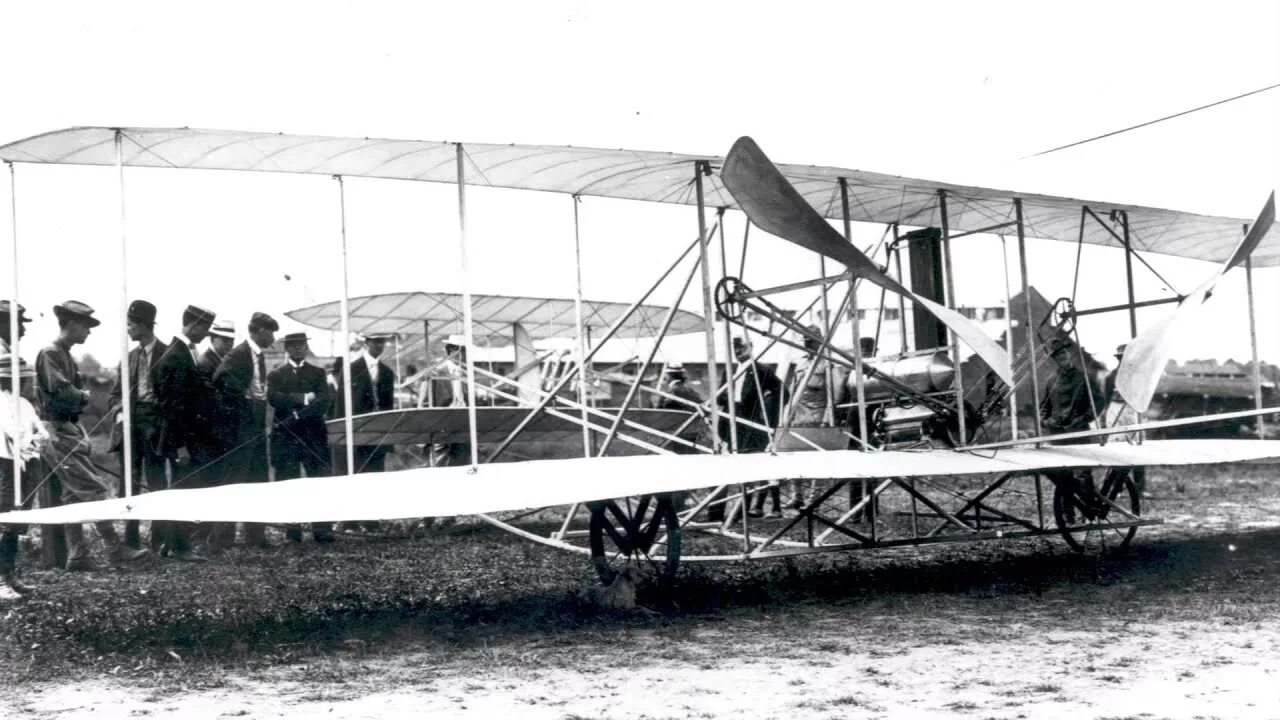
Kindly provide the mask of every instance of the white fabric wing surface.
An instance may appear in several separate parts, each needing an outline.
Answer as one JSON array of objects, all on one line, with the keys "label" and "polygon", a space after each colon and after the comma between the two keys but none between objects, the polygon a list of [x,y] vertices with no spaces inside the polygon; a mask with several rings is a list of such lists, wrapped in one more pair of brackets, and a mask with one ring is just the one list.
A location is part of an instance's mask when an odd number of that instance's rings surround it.
[{"label": "white fabric wing surface", "polygon": [[843,451],[711,456],[647,456],[534,461],[466,467],[424,469],[267,483],[239,484],[207,489],[171,490],[119,499],[0,514],[0,524],[56,524],[108,519],[271,522],[282,523],[451,516],[510,511],[645,494],[696,489],[722,484],[771,480],[948,476],[1031,471],[1057,467],[1091,467],[1201,464],[1272,461],[1280,458],[1280,441],[1236,440],[1167,440],[1135,445],[1120,443],[1008,449],[993,456],[949,450],[874,452]]},{"label": "white fabric wing surface", "polygon": [[1161,376],[1171,355],[1174,330],[1205,303],[1212,295],[1217,283],[1225,273],[1251,256],[1273,225],[1275,218],[1275,194],[1273,190],[1258,217],[1227,260],[1213,275],[1178,303],[1173,312],[1141,333],[1128,345],[1117,372],[1116,387],[1121,396],[1140,414],[1148,410]]}]

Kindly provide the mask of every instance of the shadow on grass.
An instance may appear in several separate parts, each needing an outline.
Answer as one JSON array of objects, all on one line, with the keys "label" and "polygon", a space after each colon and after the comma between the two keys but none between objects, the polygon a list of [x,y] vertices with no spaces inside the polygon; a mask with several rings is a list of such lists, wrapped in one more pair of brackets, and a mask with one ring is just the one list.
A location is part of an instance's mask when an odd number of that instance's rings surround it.
[{"label": "shadow on grass", "polygon": [[272,551],[235,550],[205,565],[187,565],[157,561],[146,567],[96,574],[36,573],[43,590],[36,598],[8,607],[0,617],[0,675],[20,682],[69,669],[148,668],[168,657],[215,661],[252,658],[256,662],[289,662],[309,653],[369,648],[404,641],[464,648],[497,636],[547,636],[571,631],[682,627],[687,619],[740,610],[811,603],[880,604],[887,612],[912,613],[886,601],[922,599],[946,603],[1002,603],[1031,608],[1047,594],[1102,615],[1156,609],[1193,612],[1209,601],[1274,612],[1280,577],[1280,529],[1136,543],[1125,555],[1095,558],[1072,555],[1055,540],[945,546],[724,565],[687,565],[670,587],[641,586],[637,600],[650,611],[621,614],[602,610],[596,601],[595,580],[581,557],[554,552],[488,528],[468,528],[406,541],[347,541],[330,547],[288,546]]}]

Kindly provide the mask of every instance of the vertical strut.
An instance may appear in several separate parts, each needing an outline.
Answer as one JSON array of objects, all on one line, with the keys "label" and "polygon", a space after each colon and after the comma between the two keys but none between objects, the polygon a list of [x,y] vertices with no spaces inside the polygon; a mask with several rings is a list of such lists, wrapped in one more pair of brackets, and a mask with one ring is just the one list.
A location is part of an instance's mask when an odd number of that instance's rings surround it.
[{"label": "vertical strut", "polygon": [[1039,410],[1041,402],[1040,395],[1041,391],[1039,377],[1035,338],[1035,324],[1029,287],[1025,242],[1025,230],[1021,197],[1014,200],[1021,281],[1021,286],[1026,316],[1026,334],[1027,350],[1031,368],[1031,376],[1033,403],[1032,415],[1034,419],[1036,436],[1039,437],[1043,434]]},{"label": "vertical strut", "polygon": [[460,255],[461,260],[464,322],[464,334],[467,357],[466,369],[467,375],[468,401],[467,405],[472,469],[473,473],[478,468],[478,438],[476,413],[475,371],[474,358],[475,352],[472,323],[473,312],[470,286],[467,250],[465,191],[466,186],[464,160],[465,155],[463,145],[459,142],[456,146],[456,178],[458,190]]},{"label": "vertical strut", "polygon": [[[1245,271],[1249,321],[1250,338],[1252,358],[1255,408],[1260,410],[1263,406],[1261,375],[1258,356],[1258,349],[1255,319],[1255,302],[1253,289],[1252,256],[1245,258]],[[1260,414],[1257,418],[1257,431],[1259,439],[1265,438],[1265,431],[1264,417]]]},{"label": "vertical strut", "polygon": [[[865,387],[863,374],[859,311],[856,292],[857,288],[856,279],[851,277],[849,281],[849,297],[852,333],[853,335],[854,373],[858,419],[858,431],[862,449],[868,449],[868,430],[866,424],[866,408]],[[846,178],[840,176],[838,180],[841,196],[843,229],[846,240],[852,244],[848,183]],[[864,491],[867,485],[863,481]]]},{"label": "vertical strut", "polygon": [[[946,190],[938,190],[942,234],[947,305],[950,309],[958,311],[954,287]],[[957,335],[953,329],[950,333],[951,339],[951,353],[955,371],[956,398],[959,435],[957,446],[967,445],[966,404],[963,380],[963,369]]]},{"label": "vertical strut", "polygon": [[345,457],[348,476],[358,471],[354,464],[354,448],[352,383],[350,349],[350,338],[348,256],[345,220],[345,187],[342,175],[335,175],[339,189],[340,211],[340,230],[343,290],[340,305],[340,318],[342,338],[340,349],[340,356],[343,362],[344,433],[346,438]]},{"label": "vertical strut", "polygon": [[[133,464],[132,445],[131,382],[128,363],[129,345],[128,333],[121,333],[120,371],[122,398],[123,480],[125,497],[132,496],[132,470]],[[121,296],[120,307],[120,315],[123,325],[127,328],[128,298],[128,280],[127,243],[123,162],[122,130],[116,129],[114,139],[118,179],[120,210]],[[15,386],[15,395],[19,388]]]},{"label": "vertical strut", "polygon": [[[705,203],[702,177],[704,172],[711,173],[707,161],[697,160],[694,164],[698,222],[703,304],[704,314],[708,388],[719,388],[714,336],[714,316],[708,250],[709,239],[705,222]],[[712,427],[711,437],[713,452],[720,453],[721,443],[719,436],[719,408],[715,397],[710,397],[709,401]]]},{"label": "vertical strut", "polygon": [[1133,252],[1130,240],[1130,229],[1126,211],[1119,211],[1122,227],[1122,233],[1124,245],[1127,293],[1129,307],[1128,311],[1130,326],[1130,338],[1136,337],[1137,333],[1135,298],[1135,291],[1132,262],[1132,256]]},{"label": "vertical strut", "polygon": [[[575,307],[575,321],[579,352],[580,366],[578,377],[578,399],[580,404],[583,457],[592,456],[590,430],[588,424],[588,397],[586,360],[587,354],[587,342],[584,324],[581,256],[580,241],[579,199],[575,194],[571,197],[574,213],[574,262],[576,282]],[[619,416],[625,414],[625,406]]]},{"label": "vertical strut", "polygon": [[[8,344],[11,362],[11,382],[13,406],[13,417],[20,420],[21,397],[19,331],[21,324],[21,314],[18,309],[19,284],[18,259],[19,261],[16,200],[16,177],[13,162],[8,162],[11,185],[11,226],[13,283],[10,298],[10,320],[9,337],[4,339]],[[22,464],[15,460],[13,464],[14,478],[14,509],[21,509],[22,503],[21,482]]]}]

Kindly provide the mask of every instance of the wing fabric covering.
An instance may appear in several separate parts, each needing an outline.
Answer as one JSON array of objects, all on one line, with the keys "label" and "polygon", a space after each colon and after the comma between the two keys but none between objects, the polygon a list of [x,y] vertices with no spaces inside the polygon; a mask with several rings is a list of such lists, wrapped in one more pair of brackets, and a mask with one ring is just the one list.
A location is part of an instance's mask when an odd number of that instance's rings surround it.
[{"label": "wing fabric covering", "polygon": [[1275,219],[1275,194],[1273,190],[1256,221],[1252,225],[1228,260],[1218,271],[1179,302],[1174,311],[1138,335],[1127,347],[1117,372],[1116,389],[1129,405],[1140,413],[1147,411],[1171,354],[1175,329],[1188,317],[1195,314],[1212,295],[1217,283],[1225,273],[1248,258],[1271,228]]},{"label": "wing fabric covering", "polygon": [[914,293],[878,268],[873,261],[849,242],[806,201],[751,138],[743,136],[736,141],[727,156],[720,174],[723,183],[751,221],[767,232],[844,264],[852,274],[889,291],[902,295],[930,312],[967,344],[1009,385],[1014,384],[1009,359],[1004,349],[977,326],[959,313]]},{"label": "wing fabric covering", "polygon": [[1137,445],[1116,443],[1005,449],[993,455],[948,450],[864,452],[858,451],[801,452],[712,456],[671,455],[545,460],[456,467],[430,468],[262,483],[241,483],[212,488],[167,490],[123,498],[0,514],[0,524],[57,524],[109,519],[169,520],[198,522],[239,521],[279,523],[436,517],[512,511],[661,492],[675,492],[714,486],[731,477],[738,483],[780,480],[954,476],[1028,471],[1062,467],[1098,467],[1163,465],[1198,465],[1231,462],[1265,462],[1280,459],[1280,440],[1159,440]]}]

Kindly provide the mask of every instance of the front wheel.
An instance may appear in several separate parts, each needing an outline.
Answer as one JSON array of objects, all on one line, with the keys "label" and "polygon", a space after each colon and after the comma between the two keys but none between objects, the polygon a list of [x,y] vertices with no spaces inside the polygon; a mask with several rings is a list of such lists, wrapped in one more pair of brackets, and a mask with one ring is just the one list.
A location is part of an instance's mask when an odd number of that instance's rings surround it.
[{"label": "front wheel", "polygon": [[672,493],[664,493],[594,503],[590,503],[589,541],[592,563],[602,583],[610,585],[624,567],[631,567],[633,572],[656,575],[659,580],[665,581],[674,577],[679,565],[681,546],[681,535]]},{"label": "front wheel", "polygon": [[[1131,476],[1130,468],[1109,468],[1100,488],[1092,492],[1076,478],[1069,482],[1055,481],[1053,501],[1054,516],[1059,532],[1070,547],[1078,553],[1095,555],[1122,550],[1127,547],[1137,531],[1137,526],[1129,523],[1140,518],[1140,494]],[[1128,511],[1131,517],[1121,510]]]}]

